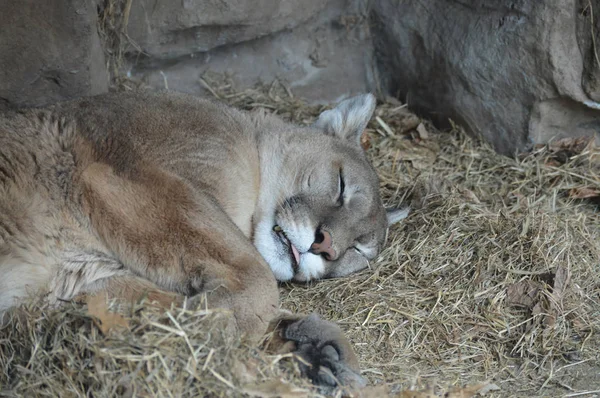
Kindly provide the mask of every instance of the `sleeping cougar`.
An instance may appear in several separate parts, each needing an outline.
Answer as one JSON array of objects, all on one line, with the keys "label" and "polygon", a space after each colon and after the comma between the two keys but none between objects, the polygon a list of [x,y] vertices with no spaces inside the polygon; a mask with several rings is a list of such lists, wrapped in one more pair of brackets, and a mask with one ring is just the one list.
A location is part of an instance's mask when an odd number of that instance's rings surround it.
[{"label": "sleeping cougar", "polygon": [[[312,127],[297,127],[260,112],[246,113],[217,103],[182,94],[142,92],[114,93],[58,104],[52,107],[0,114],[0,315],[32,292],[42,292],[52,304],[83,294],[103,294],[118,299],[137,300],[144,297],[162,304],[183,303],[183,297],[206,293],[211,306],[232,309],[237,330],[256,342],[274,322],[281,320],[276,280],[304,281],[343,276],[365,268],[383,247],[388,224],[406,216],[406,211],[386,212],[379,197],[378,180],[358,141],[375,108],[374,96],[365,94],[342,102],[335,109],[323,112]],[[295,342],[295,349],[314,365],[306,370],[315,381],[326,385],[361,383],[357,361],[345,337],[335,325],[317,318],[286,315],[278,324],[280,340]],[[326,367],[335,378],[321,371]]]}]

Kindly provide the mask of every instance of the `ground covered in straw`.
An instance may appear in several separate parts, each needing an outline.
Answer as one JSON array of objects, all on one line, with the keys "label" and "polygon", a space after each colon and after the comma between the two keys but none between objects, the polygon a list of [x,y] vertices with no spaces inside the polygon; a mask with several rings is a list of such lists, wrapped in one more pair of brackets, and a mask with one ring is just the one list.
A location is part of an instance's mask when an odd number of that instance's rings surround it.
[{"label": "ground covered in straw", "polygon": [[[511,158],[497,155],[490,147],[464,134],[459,127],[442,133],[408,111],[404,105],[392,100],[380,105],[362,141],[379,173],[384,201],[391,206],[410,204],[414,210],[405,221],[391,229],[387,248],[371,268],[347,278],[303,285],[286,284],[281,287],[282,307],[295,311],[319,313],[341,325],[355,345],[365,375],[376,387],[363,395],[434,396],[472,396],[465,389],[447,393],[449,387],[487,385],[487,396],[596,396],[600,394],[600,220],[600,152],[587,140],[563,140]],[[0,396],[240,396],[300,396],[320,394],[303,379],[287,356],[269,356],[221,332],[228,315],[218,311],[189,312],[177,310],[165,313],[141,308],[130,310],[128,319],[110,318],[105,309],[70,302],[56,312],[33,301],[0,332]],[[203,82],[218,98],[245,109],[266,108],[298,123],[310,123],[322,107],[305,105],[278,83],[260,90],[235,92],[229,84],[217,83],[204,76]],[[429,391],[420,395],[400,391],[419,388]],[[107,323],[116,326],[107,332]]]}]

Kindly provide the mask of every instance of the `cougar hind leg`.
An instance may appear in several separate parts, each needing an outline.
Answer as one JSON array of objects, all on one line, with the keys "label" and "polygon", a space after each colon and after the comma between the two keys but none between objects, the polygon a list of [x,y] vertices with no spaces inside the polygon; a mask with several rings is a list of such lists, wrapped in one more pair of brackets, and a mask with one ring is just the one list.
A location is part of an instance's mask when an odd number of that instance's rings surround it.
[{"label": "cougar hind leg", "polygon": [[[36,190],[35,184],[27,170],[9,169],[6,164],[0,164],[0,172],[14,176],[11,181],[4,180],[0,185],[0,314],[11,307],[19,304],[30,295],[40,292],[47,292],[51,281],[57,269],[57,260],[54,255],[54,241],[50,241],[48,237],[54,235],[53,230],[56,219],[46,216],[50,214],[56,215],[46,197]],[[11,157],[2,153],[1,160],[6,161]]]},{"label": "cougar hind leg", "polygon": [[89,229],[76,219],[81,215],[74,213],[73,207],[56,200],[42,190],[26,189],[19,187],[14,187],[0,194],[0,312],[21,303],[31,295],[40,294],[44,295],[49,304],[54,305],[71,299],[82,292],[93,291],[102,280],[126,272],[123,265],[103,246]]}]

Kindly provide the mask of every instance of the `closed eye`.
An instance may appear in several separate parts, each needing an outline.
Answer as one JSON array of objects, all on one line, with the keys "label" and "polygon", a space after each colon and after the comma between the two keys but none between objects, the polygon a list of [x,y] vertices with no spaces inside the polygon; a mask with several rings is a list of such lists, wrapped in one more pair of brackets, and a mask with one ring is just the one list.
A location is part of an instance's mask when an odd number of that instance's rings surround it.
[{"label": "closed eye", "polygon": [[344,199],[345,183],[342,172],[341,168],[339,171],[338,178],[338,187],[339,195],[337,200],[337,204],[341,207],[344,203]]}]

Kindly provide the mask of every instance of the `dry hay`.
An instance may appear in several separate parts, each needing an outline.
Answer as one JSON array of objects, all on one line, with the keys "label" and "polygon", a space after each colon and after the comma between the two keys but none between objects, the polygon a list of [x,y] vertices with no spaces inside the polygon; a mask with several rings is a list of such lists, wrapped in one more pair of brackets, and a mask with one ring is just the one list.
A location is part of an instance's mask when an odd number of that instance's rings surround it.
[{"label": "dry hay", "polygon": [[[281,287],[282,307],[295,311],[318,313],[341,324],[356,347],[365,375],[374,385],[363,396],[437,396],[445,392],[447,397],[472,396],[477,389],[447,390],[450,386],[499,386],[500,392],[486,387],[490,396],[592,396],[600,387],[600,250],[599,243],[600,153],[585,140],[568,140],[537,148],[515,159],[497,155],[489,146],[465,135],[459,128],[441,134],[393,100],[379,106],[363,142],[380,175],[383,198],[388,205],[410,203],[414,209],[408,219],[391,229],[388,246],[371,268],[347,278],[303,285],[286,284]],[[114,328],[103,335],[85,306],[70,302],[57,312],[32,303],[0,335],[0,396],[219,396],[223,395],[290,396],[317,395],[287,357],[270,356],[245,345],[221,332],[227,316],[218,311],[189,312],[176,310],[163,314],[153,310],[133,309],[127,328]],[[245,109],[264,108],[300,123],[310,123],[322,107],[305,105],[278,82],[262,89],[236,92],[229,83],[216,83],[205,75],[202,82],[219,98]],[[422,393],[401,390],[424,388]]]}]

